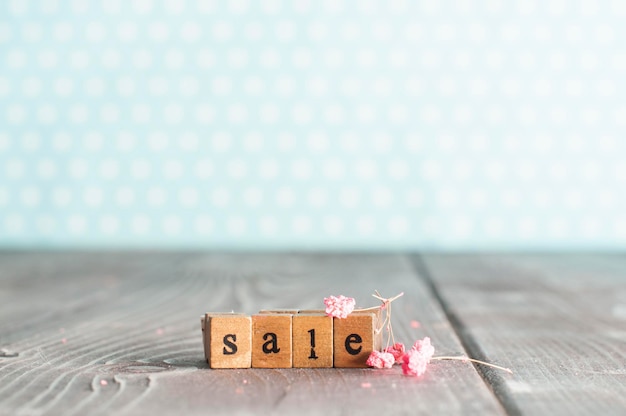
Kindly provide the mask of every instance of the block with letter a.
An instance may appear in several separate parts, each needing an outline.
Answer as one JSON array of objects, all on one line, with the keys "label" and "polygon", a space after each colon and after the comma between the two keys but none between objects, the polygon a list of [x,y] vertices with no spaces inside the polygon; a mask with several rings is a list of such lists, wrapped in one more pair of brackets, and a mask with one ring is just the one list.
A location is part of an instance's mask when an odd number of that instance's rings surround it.
[{"label": "block with letter a", "polygon": [[292,367],[292,315],[288,314],[258,314],[252,316],[252,368],[288,368]]}]

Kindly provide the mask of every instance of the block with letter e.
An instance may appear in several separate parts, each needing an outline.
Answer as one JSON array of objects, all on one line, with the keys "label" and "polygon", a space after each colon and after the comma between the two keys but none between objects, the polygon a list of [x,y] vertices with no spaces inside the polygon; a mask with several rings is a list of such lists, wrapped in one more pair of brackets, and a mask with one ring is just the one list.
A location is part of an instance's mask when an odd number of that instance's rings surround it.
[{"label": "block with letter e", "polygon": [[231,313],[206,313],[203,328],[203,340],[205,348],[205,355],[210,368],[251,368],[251,317],[246,315]]},{"label": "block with letter e", "polygon": [[333,318],[334,367],[340,368],[353,367],[367,367],[366,362],[372,351],[380,349],[381,339],[381,332],[379,329],[379,324],[380,311],[376,312],[354,312],[346,318]]},{"label": "block with letter e", "polygon": [[272,314],[267,313],[252,315],[252,368],[288,368],[292,367],[292,315],[288,314]]},{"label": "block with letter e", "polygon": [[324,368],[333,366],[333,318],[323,313],[324,312],[302,313],[293,316],[293,367],[304,368]]}]

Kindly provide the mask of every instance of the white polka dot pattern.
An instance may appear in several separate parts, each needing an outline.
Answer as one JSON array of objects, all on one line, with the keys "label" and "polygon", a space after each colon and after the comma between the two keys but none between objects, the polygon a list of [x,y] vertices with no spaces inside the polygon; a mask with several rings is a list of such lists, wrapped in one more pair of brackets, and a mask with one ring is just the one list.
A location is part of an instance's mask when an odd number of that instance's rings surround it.
[{"label": "white polka dot pattern", "polygon": [[626,7],[622,2],[506,1],[361,1],[353,5],[340,1],[182,1],[178,0],[10,1],[0,7],[0,246],[183,246],[264,248],[418,248],[439,249],[616,248],[626,244],[626,144],[626,107],[623,98],[626,86]]}]

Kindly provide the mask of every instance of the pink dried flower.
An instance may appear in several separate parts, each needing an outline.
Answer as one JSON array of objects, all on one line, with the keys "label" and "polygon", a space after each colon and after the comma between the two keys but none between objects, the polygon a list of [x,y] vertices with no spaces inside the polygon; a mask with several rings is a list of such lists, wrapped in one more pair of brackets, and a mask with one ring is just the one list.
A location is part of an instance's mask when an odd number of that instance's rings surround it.
[{"label": "pink dried flower", "polygon": [[326,307],[325,311],[327,315],[337,318],[346,318],[354,309],[356,303],[354,298],[346,297],[341,295],[337,297],[333,296],[324,299],[324,303]]},{"label": "pink dried flower", "polygon": [[420,376],[425,373],[429,361],[428,357],[424,355],[414,348],[405,353],[403,357],[402,370],[404,375],[415,376]]},{"label": "pink dried flower", "polygon": [[396,343],[391,346],[385,348],[384,352],[391,353],[394,357],[396,365],[397,364],[401,364],[402,362],[402,358],[405,352],[405,348],[404,344],[400,343]]},{"label": "pink dried flower", "polygon": [[430,338],[426,337],[422,340],[417,340],[414,344],[412,348],[416,350],[422,354],[427,357],[428,360],[430,360],[434,354],[435,350],[433,346],[431,345]]},{"label": "pink dried flower", "polygon": [[413,347],[409,351],[405,353],[402,359],[403,361],[402,366],[403,374],[413,376],[420,376],[425,373],[427,366],[431,359],[435,351],[433,346],[431,345],[429,337],[426,337],[422,340],[416,341]]},{"label": "pink dried flower", "polygon": [[371,367],[378,368],[392,368],[395,361],[394,357],[391,353],[387,352],[382,352],[374,350],[367,359],[366,364]]}]

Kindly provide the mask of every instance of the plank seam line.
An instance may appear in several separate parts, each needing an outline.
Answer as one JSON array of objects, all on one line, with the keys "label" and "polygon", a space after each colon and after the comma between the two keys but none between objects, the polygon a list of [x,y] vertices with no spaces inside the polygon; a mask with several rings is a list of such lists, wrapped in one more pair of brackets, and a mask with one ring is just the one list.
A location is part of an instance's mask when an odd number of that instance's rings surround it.
[{"label": "plank seam line", "polygon": [[[439,304],[457,336],[460,341],[466,355],[479,360],[488,361],[484,352],[469,330],[448,304],[438,288],[431,272],[420,254],[415,253],[410,255],[411,263],[417,275],[417,278],[422,280],[432,293],[435,299]],[[496,370],[472,362],[475,369],[482,379],[485,384],[492,392],[499,403],[507,414],[513,416],[521,415],[522,413],[509,391],[500,374]]]}]

